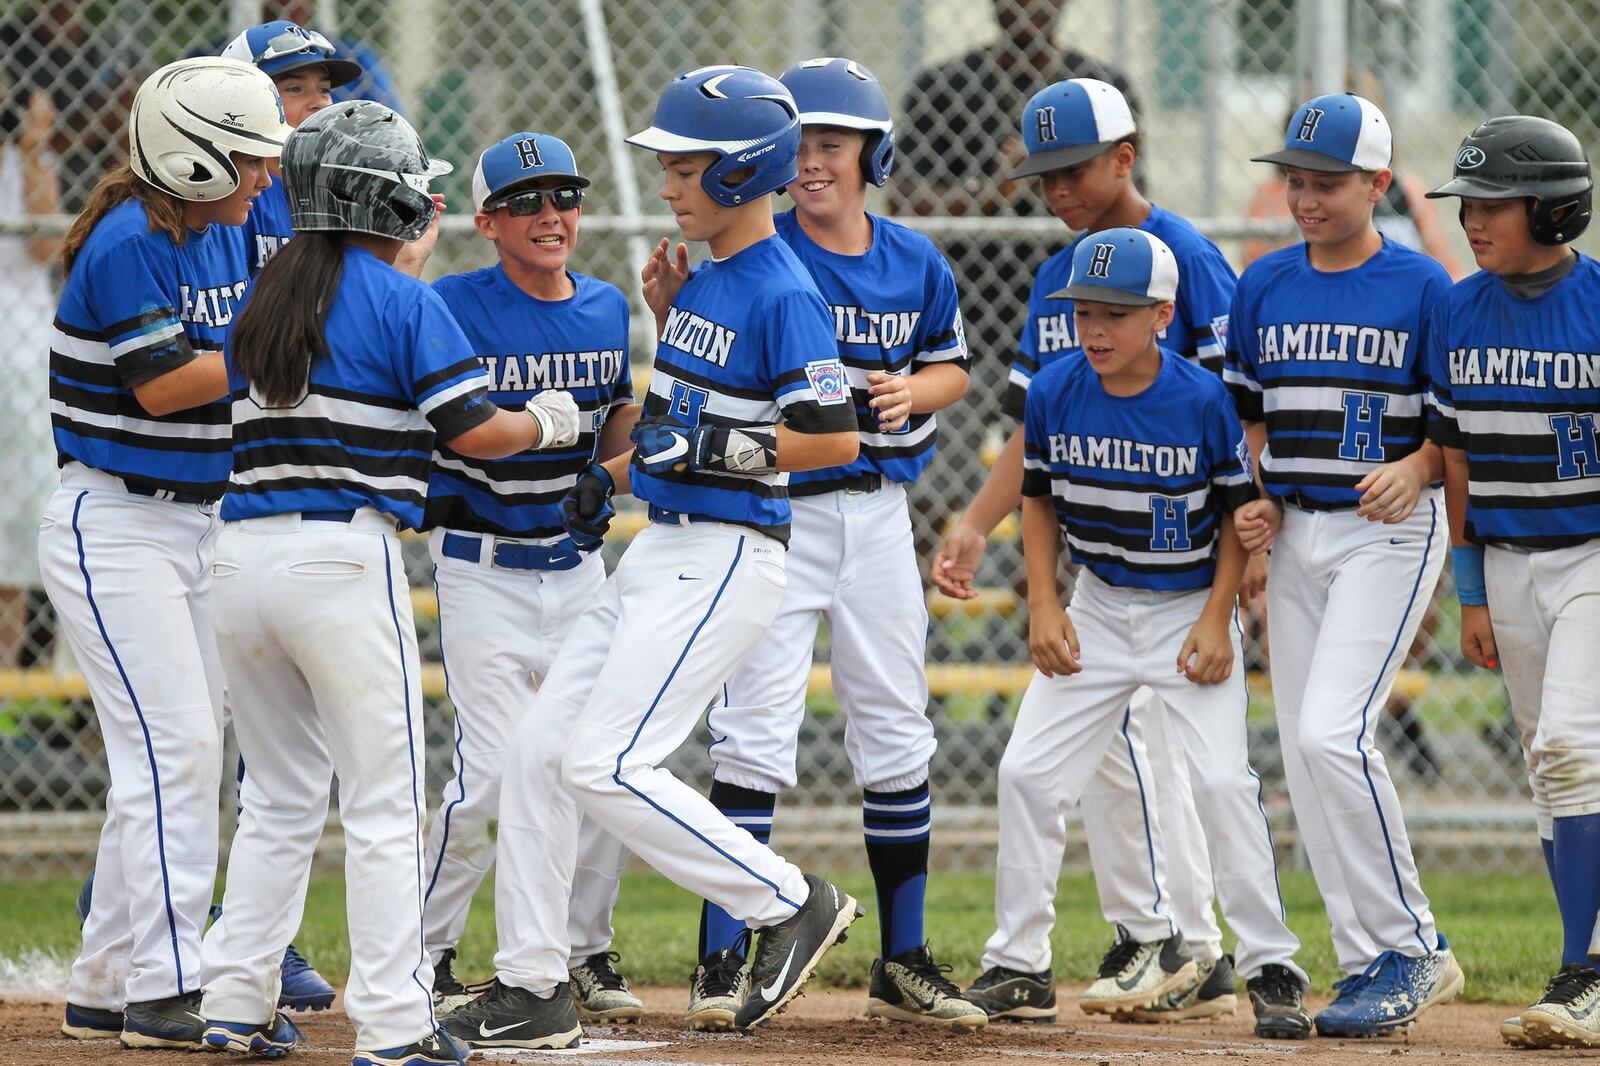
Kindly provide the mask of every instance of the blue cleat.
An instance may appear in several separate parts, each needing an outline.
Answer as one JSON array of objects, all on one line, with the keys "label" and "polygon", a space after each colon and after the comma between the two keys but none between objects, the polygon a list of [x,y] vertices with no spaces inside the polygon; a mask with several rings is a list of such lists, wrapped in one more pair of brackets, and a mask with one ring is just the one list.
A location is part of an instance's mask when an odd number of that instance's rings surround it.
[{"label": "blue cleat", "polygon": [[66,1006],[63,1024],[60,1031],[64,1037],[77,1040],[110,1039],[119,1038],[124,1028],[124,1015],[122,1011],[78,1006],[69,1002]]},{"label": "blue cleat", "polygon": [[460,1066],[466,1062],[471,1053],[470,1049],[458,1044],[442,1029],[437,1029],[432,1035],[405,1047],[368,1052],[357,1051],[352,1060],[352,1066]]},{"label": "blue cleat", "polygon": [[76,900],[75,909],[81,927],[86,922],[91,906],[95,873],[92,867],[81,887]]},{"label": "blue cleat", "polygon": [[1439,934],[1437,950],[1415,959],[1391,950],[1383,953],[1358,977],[1346,978],[1337,985],[1341,995],[1315,1018],[1318,1034],[1324,1037],[1371,1038],[1410,1027],[1427,1008],[1456,999],[1464,985],[1464,976],[1444,936]]},{"label": "blue cleat", "polygon": [[278,1006],[283,1009],[301,1011],[313,1011],[329,1009],[334,1001],[337,992],[291,944],[286,950],[281,967],[281,984]]},{"label": "blue cleat", "polygon": [[302,1034],[286,1015],[277,1012],[271,1021],[263,1024],[212,1021],[207,1023],[203,1037],[204,1045],[210,1050],[239,1052],[260,1057],[275,1058],[283,1056],[304,1042]]}]

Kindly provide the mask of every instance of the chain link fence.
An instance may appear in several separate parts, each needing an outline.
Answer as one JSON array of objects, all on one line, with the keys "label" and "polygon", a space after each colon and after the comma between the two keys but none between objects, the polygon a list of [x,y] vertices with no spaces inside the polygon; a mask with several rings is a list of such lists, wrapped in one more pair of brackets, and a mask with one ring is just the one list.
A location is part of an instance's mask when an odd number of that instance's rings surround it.
[{"label": "chain link fence", "polygon": [[[634,296],[638,373],[652,350],[636,277],[651,244],[675,230],[657,208],[655,159],[622,145],[621,136],[647,124],[659,88],[678,70],[733,60],[772,71],[813,55],[847,55],[874,69],[889,93],[898,119],[899,170],[869,204],[931,234],[956,266],[975,360],[970,396],[942,417],[942,454],[912,495],[919,551],[926,563],[949,516],[971,497],[1009,429],[998,407],[1034,267],[1070,237],[1029,187],[1001,190],[1022,103],[1037,89],[1064,76],[1103,76],[1127,88],[1145,138],[1137,175],[1150,199],[1197,221],[1238,267],[1289,235],[1273,172],[1246,159],[1277,144],[1291,106],[1307,96],[1347,86],[1384,106],[1395,130],[1400,193],[1383,207],[1383,226],[1398,238],[1419,242],[1461,276],[1472,262],[1454,221],[1419,195],[1447,174],[1460,136],[1487,115],[1522,110],[1560,119],[1590,145],[1600,144],[1600,0],[814,0],[539,0],[306,0],[284,3],[249,0],[0,0],[0,330],[7,388],[0,395],[0,478],[10,490],[0,526],[0,857],[8,877],[83,869],[97,833],[108,780],[91,706],[38,587],[35,522],[55,479],[44,362],[58,281],[51,244],[106,166],[123,151],[126,110],[141,77],[165,61],[219,48],[252,21],[287,16],[330,34],[343,49],[366,48],[372,93],[390,94],[457,174],[442,183],[453,208],[431,270],[475,269],[493,258],[466,215],[471,168],[481,147],[518,128],[562,135],[592,178],[575,268],[614,281]],[[1498,676],[1471,669],[1457,652],[1456,612],[1448,575],[1379,728],[1426,869],[1534,868],[1538,861],[1521,759]],[[940,746],[932,769],[938,798],[936,863],[979,870],[993,863],[995,770],[1028,669],[1018,526],[1009,521],[995,532],[973,604],[933,598],[928,657]],[[827,635],[820,640],[797,789],[781,801],[777,843],[809,867],[860,866],[859,804],[827,678]],[[407,546],[428,673],[429,780],[435,799],[448,773],[452,716],[443,695],[426,552],[419,538]],[[1260,644],[1250,649],[1252,749],[1286,853],[1295,848]],[[690,781],[709,782],[703,735],[681,750],[673,766]],[[640,520],[634,511],[618,522],[625,536]]]}]

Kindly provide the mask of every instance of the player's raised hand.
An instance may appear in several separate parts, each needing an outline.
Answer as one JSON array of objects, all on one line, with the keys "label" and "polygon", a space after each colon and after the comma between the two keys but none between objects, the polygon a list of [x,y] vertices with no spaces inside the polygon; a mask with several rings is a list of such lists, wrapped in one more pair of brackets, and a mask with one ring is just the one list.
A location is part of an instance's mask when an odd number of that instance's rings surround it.
[{"label": "player's raised hand", "polygon": [[1080,662],[1081,651],[1075,629],[1066,611],[1057,604],[1050,604],[1030,611],[1029,640],[1030,651],[1035,665],[1045,677],[1068,676],[1083,671]]},{"label": "player's raised hand", "polygon": [[659,320],[663,318],[686,281],[690,272],[689,255],[686,243],[677,244],[675,257],[671,254],[670,239],[663,237],[641,271],[643,294],[647,304]]},{"label": "player's raised hand", "polygon": [[1482,668],[1493,669],[1498,668],[1498,651],[1492,624],[1487,605],[1474,605],[1462,604],[1460,619],[1460,646],[1463,653],[1472,663]]},{"label": "player's raised hand", "polygon": [[986,537],[958,521],[948,531],[937,550],[930,568],[930,580],[946,596],[961,600],[972,600],[978,596],[973,584],[976,571],[984,556],[986,545]]},{"label": "player's raised hand", "polygon": [[1375,467],[1354,487],[1363,494],[1358,503],[1357,514],[1373,522],[1394,524],[1402,522],[1411,515],[1425,486],[1423,477],[1414,464],[1403,460]]},{"label": "player's raised hand", "polygon": [[430,193],[436,209],[432,222],[419,238],[402,246],[394,262],[394,268],[410,276],[420,278],[424,267],[434,251],[439,237],[440,219],[447,209],[445,198],[442,193]]},{"label": "player's raised hand", "polygon": [[1227,679],[1231,674],[1234,659],[1227,621],[1214,622],[1202,617],[1189,632],[1178,655],[1177,670],[1193,683],[1206,685],[1217,684]]},{"label": "player's raised hand", "polygon": [[1241,607],[1249,606],[1264,594],[1268,579],[1269,556],[1264,553],[1248,556],[1240,586],[1238,600]]},{"label": "player's raised hand", "polygon": [[1242,546],[1252,555],[1265,552],[1271,545],[1282,522],[1282,508],[1276,501],[1269,498],[1262,498],[1250,502],[1235,510],[1233,516],[1236,531]]},{"label": "player's raised hand", "polygon": [[873,371],[868,374],[869,391],[872,396],[868,406],[875,410],[879,431],[887,433],[896,432],[903,428],[912,411],[912,396],[909,381],[906,376],[882,371]]}]

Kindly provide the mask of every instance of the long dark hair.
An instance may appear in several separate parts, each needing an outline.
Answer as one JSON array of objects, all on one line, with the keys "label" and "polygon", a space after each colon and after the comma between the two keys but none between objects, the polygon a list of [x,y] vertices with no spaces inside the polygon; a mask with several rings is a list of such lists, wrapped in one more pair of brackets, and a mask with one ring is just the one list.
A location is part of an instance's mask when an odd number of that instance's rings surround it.
[{"label": "long dark hair", "polygon": [[63,240],[60,253],[64,272],[68,272],[94,228],[103,217],[117,206],[131,199],[137,199],[144,205],[151,230],[164,232],[178,245],[184,245],[189,231],[184,222],[184,202],[141,180],[125,161],[118,165],[100,179],[89,195],[84,207],[70,227]]},{"label": "long dark hair", "polygon": [[233,364],[264,402],[275,407],[295,404],[304,394],[313,362],[330,355],[323,328],[342,274],[344,257],[341,236],[332,232],[302,232],[281,248],[258,276],[233,330]]}]

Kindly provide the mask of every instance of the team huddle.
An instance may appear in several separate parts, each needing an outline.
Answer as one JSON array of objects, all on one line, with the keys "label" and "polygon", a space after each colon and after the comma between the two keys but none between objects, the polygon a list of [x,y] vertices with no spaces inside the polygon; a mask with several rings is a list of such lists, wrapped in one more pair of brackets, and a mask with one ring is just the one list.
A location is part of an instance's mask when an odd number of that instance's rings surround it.
[{"label": "team huddle", "polygon": [[[344,836],[356,1066],[459,1064],[476,1048],[572,1048],[585,1022],[637,1021],[645,1009],[614,966],[611,913],[632,854],[704,899],[685,1021],[694,1030],[756,1029],[781,1012],[864,909],[848,893],[769,848],[777,797],[792,786],[817,624],[826,617],[881,931],[866,1013],[890,1021],[967,1027],[1058,1018],[1050,939],[1069,808],[1080,802],[1102,910],[1116,934],[1079,1007],[1121,1019],[1164,1023],[1234,1013],[1241,977],[1262,1038],[1376,1037],[1459,995],[1464,975],[1428,904],[1375,728],[1450,549],[1468,658],[1505,671],[1563,927],[1559,973],[1501,1035],[1514,1046],[1600,1046],[1600,729],[1593,638],[1600,629],[1600,351],[1600,270],[1567,246],[1589,224],[1592,181],[1582,146],[1553,121],[1492,118],[1466,136],[1447,184],[1481,271],[1461,283],[1373,227],[1390,182],[1391,129],[1373,103],[1346,93],[1305,102],[1271,154],[1302,239],[1236,274],[1213,243],[1135,187],[1140,131],[1121,91],[1093,78],[1049,85],[1017,116],[1026,156],[1015,168],[1077,237],[1038,267],[1004,405],[1017,427],[930,565],[944,594],[969,599],[988,533],[1020,506],[1033,674],[1000,768],[995,931],[967,988],[934,959],[923,925],[932,819],[925,596],[905,492],[934,458],[937,414],[967,393],[969,357],[953,270],[928,239],[864,208],[895,162],[891,109],[874,75],[850,59],[808,59],[773,77],[742,66],[706,66],[676,76],[632,145],[654,154],[682,238],[708,244],[707,262],[663,239],[641,271],[658,343],[642,400],[630,379],[629,302],[614,285],[571,269],[588,179],[558,136],[518,131],[483,150],[472,177],[472,218],[498,263],[421,283],[443,205],[427,183],[451,171],[389,107],[328,96],[360,73],[321,35],[281,20],[242,33],[220,57],[172,63],[142,84],[129,119],[130,162],[104,178],[69,233],[49,370],[61,483],[39,527],[44,582],[92,692],[113,780],[61,1033],[136,1048],[209,1048],[277,1058],[304,1042],[286,1010],[327,1008],[336,994],[292,947],[335,774]],[[1296,824],[1327,909],[1342,977],[1313,1019],[1247,739],[1240,591],[1266,587],[1276,721]],[[456,717],[453,774],[430,819],[423,781],[421,665],[397,534],[425,530],[438,594],[441,656]],[[493,980],[469,988],[452,971],[473,896],[493,866],[498,943]],[[223,720],[239,742],[239,813],[221,906],[214,908]],[[662,766],[705,715],[714,738],[708,795]],[[622,493],[646,503],[649,520],[609,575],[599,551]],[[1238,938],[1224,955],[1213,901]]]}]

